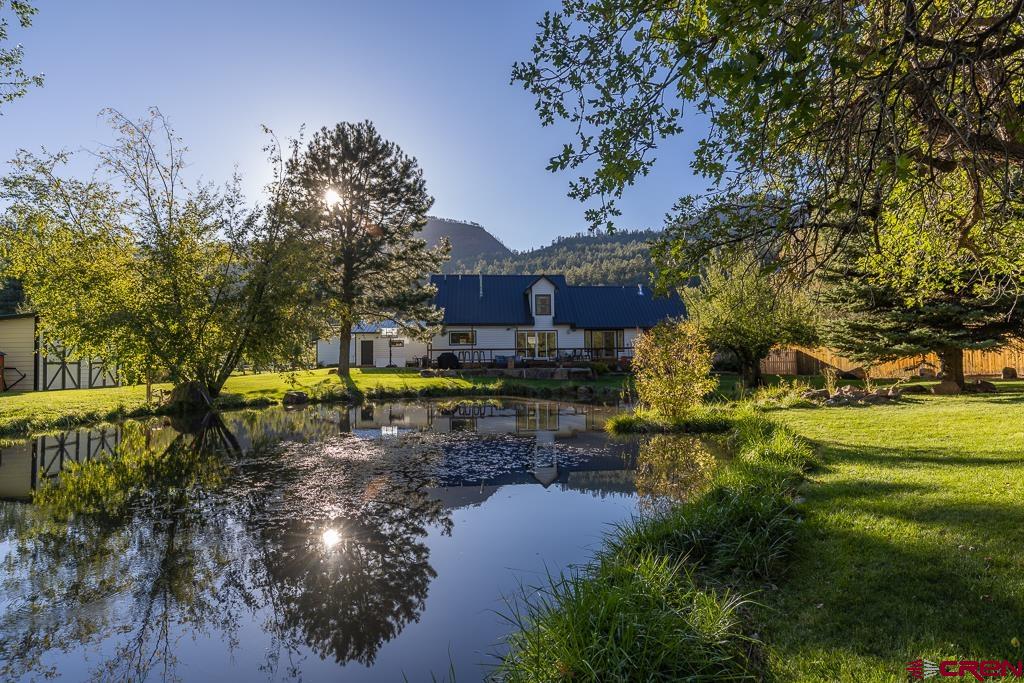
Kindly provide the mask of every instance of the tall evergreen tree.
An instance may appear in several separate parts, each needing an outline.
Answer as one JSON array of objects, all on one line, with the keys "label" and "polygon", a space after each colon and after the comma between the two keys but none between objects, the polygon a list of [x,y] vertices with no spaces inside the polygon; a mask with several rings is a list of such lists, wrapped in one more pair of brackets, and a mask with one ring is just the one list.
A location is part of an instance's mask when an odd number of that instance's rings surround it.
[{"label": "tall evergreen tree", "polygon": [[450,251],[446,241],[432,250],[414,234],[424,226],[433,200],[427,193],[424,178],[416,160],[404,154],[397,145],[382,138],[370,121],[359,123],[341,123],[314,133],[304,151],[296,151],[288,166],[290,193],[297,219],[320,249],[316,282],[340,335],[339,374],[348,377],[351,363],[349,348],[353,326],[358,323],[392,321],[408,333],[422,337],[441,320],[441,312],[431,305],[435,289],[424,282],[431,272],[437,272]]},{"label": "tall evergreen tree", "polygon": [[822,335],[826,344],[855,360],[869,363],[890,361],[934,352],[939,356],[943,378],[954,382],[962,389],[965,385],[963,356],[965,350],[990,350],[1004,346],[1024,331],[1024,311],[1016,296],[994,277],[979,277],[973,269],[947,281],[940,291],[921,299],[919,292],[901,292],[888,283],[880,283],[861,268],[837,265],[824,274],[823,302],[833,308],[832,314],[823,316]]}]

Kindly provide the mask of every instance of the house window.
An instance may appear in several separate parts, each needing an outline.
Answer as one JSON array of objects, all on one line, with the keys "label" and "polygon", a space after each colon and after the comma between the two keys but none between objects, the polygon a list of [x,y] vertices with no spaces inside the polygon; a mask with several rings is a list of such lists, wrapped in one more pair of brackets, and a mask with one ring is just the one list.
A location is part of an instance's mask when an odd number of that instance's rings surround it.
[{"label": "house window", "polygon": [[392,348],[397,348],[404,347],[404,339],[389,339],[389,343]]},{"label": "house window", "polygon": [[534,314],[539,316],[542,315],[551,315],[551,294],[536,294],[535,299]]},{"label": "house window", "polygon": [[476,345],[476,333],[473,329],[468,331],[453,331],[449,333],[449,344],[453,346],[460,345]]},{"label": "house window", "polygon": [[619,352],[624,350],[624,330],[586,330],[584,333],[584,343],[586,348],[590,351],[591,355],[598,357],[614,357]]},{"label": "house window", "polygon": [[557,331],[518,331],[516,335],[516,354],[528,358],[550,358],[555,356],[557,352]]}]

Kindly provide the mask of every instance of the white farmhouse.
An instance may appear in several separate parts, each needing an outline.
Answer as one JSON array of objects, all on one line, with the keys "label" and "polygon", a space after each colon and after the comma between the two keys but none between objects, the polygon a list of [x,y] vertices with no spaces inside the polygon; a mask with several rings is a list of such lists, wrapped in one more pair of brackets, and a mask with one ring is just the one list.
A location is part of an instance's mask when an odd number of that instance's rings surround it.
[{"label": "white farmhouse", "polygon": [[[349,353],[353,366],[378,367],[416,365],[425,357],[435,362],[443,353],[453,353],[464,364],[501,364],[510,358],[532,361],[589,360],[613,361],[630,356],[636,335],[663,320],[685,316],[685,306],[678,296],[656,297],[642,286],[568,286],[563,275],[461,275],[431,275],[431,283],[438,288],[434,304],[445,311],[442,331],[427,342],[401,336],[393,323],[358,326],[354,331]],[[338,338],[318,341],[318,365],[328,366],[338,364]]]}]

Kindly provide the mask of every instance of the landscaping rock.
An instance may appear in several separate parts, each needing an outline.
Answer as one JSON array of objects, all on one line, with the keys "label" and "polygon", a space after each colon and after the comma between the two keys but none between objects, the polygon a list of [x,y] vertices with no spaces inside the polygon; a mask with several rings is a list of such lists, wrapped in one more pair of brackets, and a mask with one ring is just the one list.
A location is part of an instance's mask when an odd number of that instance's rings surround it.
[{"label": "landscaping rock", "polygon": [[305,392],[299,391],[286,391],[281,402],[285,405],[299,405],[309,403],[309,397]]},{"label": "landscaping rock", "polygon": [[953,380],[944,380],[932,388],[932,393],[938,395],[956,395],[962,392],[961,388]]},{"label": "landscaping rock", "polygon": [[1006,367],[1002,369],[1001,377],[1005,380],[1008,379],[1018,379],[1018,374],[1015,368],[1011,367]]},{"label": "landscaping rock", "polygon": [[924,394],[929,393],[928,388],[920,384],[907,384],[899,388],[900,394]]},{"label": "landscaping rock", "polygon": [[975,393],[997,393],[997,386],[990,382],[982,380],[979,380],[967,386],[969,390]]},{"label": "landscaping rock", "polygon": [[897,399],[901,397],[902,393],[902,389],[898,387],[893,387],[888,390],[886,395],[890,398]]},{"label": "landscaping rock", "polygon": [[830,395],[827,389],[821,389],[817,390],[809,390],[800,395],[803,399],[814,400],[826,400],[830,398]]},{"label": "landscaping rock", "polygon": [[426,369],[420,370],[419,375],[424,378],[428,378],[435,377],[437,373],[433,370]]},{"label": "landscaping rock", "polygon": [[589,400],[593,398],[594,392],[592,388],[588,386],[580,386],[577,390],[577,397],[581,400]]}]

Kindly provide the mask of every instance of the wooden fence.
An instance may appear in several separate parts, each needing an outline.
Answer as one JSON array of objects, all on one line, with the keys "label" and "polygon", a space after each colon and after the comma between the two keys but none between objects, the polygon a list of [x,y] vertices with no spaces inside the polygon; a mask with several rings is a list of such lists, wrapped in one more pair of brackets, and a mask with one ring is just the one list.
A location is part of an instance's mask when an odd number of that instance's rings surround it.
[{"label": "wooden fence", "polygon": [[[791,375],[811,375],[821,373],[824,368],[831,367],[842,372],[848,372],[864,368],[864,364],[844,357],[826,348],[788,348],[773,350],[761,364],[762,372],[768,374]],[[1005,368],[1013,368],[1024,377],[1024,346],[1017,345],[994,351],[964,351],[964,373],[969,376],[999,376]],[[940,366],[939,359],[933,353],[872,365],[869,369],[870,376],[877,378],[896,378],[922,374],[922,370],[937,373]]]}]

